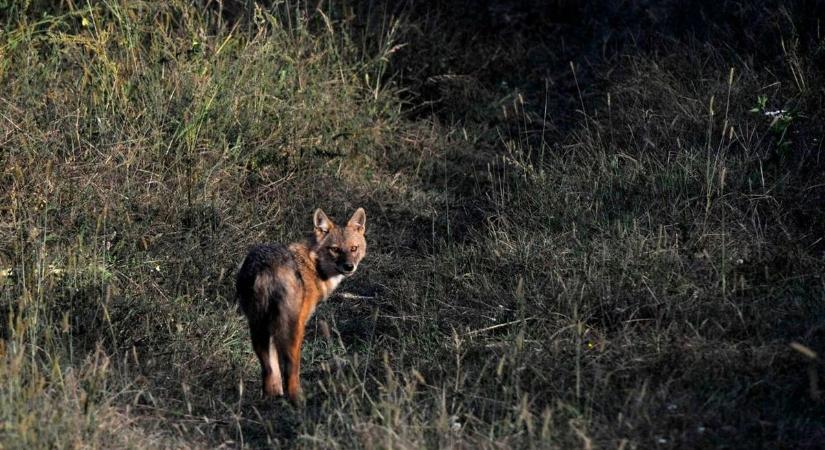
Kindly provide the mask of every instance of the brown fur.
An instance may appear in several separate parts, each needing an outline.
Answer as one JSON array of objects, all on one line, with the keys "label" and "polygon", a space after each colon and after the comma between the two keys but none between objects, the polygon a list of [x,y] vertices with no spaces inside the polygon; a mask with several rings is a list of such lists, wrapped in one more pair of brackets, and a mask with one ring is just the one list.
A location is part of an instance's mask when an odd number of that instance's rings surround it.
[{"label": "brown fur", "polygon": [[345,226],[339,228],[319,208],[314,215],[314,233],[305,241],[288,245],[260,245],[253,248],[246,257],[239,271],[236,283],[239,303],[249,322],[252,345],[261,365],[264,396],[279,396],[284,394],[283,377],[286,382],[286,395],[295,403],[302,397],[300,382],[300,357],[306,324],[319,302],[329,297],[343,277],[353,274],[366,253],[365,228],[366,214],[360,207]]}]

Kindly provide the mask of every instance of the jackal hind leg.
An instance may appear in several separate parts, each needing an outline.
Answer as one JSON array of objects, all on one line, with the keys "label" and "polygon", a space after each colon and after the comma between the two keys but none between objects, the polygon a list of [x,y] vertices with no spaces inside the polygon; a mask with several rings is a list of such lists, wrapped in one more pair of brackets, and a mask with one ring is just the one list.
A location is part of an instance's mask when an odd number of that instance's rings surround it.
[{"label": "jackal hind leg", "polygon": [[262,385],[263,395],[268,397],[275,396],[282,396],[284,392],[282,382],[281,372],[279,363],[278,352],[273,342],[267,326],[263,324],[256,326],[250,323],[253,347],[261,365]]},{"label": "jackal hind leg", "polygon": [[299,403],[303,401],[303,393],[301,388],[300,377],[301,351],[304,335],[304,328],[303,324],[299,322],[293,326],[291,332],[286,333],[276,340],[277,349],[284,362],[284,372],[286,384],[286,393],[289,399],[294,403]]}]

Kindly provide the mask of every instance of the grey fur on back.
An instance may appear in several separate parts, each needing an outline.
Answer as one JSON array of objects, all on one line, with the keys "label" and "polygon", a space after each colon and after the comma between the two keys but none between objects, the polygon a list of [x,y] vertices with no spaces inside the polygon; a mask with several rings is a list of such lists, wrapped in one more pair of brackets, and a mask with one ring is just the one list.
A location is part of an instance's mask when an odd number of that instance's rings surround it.
[{"label": "grey fur on back", "polygon": [[278,305],[285,295],[284,286],[275,280],[274,269],[281,267],[289,268],[297,273],[298,267],[293,255],[286,246],[279,244],[274,245],[257,245],[250,250],[237,274],[236,285],[237,298],[242,311],[250,321],[256,322],[261,321],[272,322],[278,314]]}]

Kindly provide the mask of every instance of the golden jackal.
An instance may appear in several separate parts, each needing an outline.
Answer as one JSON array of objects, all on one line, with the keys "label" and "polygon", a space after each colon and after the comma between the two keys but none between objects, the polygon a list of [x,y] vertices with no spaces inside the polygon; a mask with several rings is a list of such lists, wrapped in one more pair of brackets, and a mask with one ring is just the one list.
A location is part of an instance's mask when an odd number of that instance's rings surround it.
[{"label": "golden jackal", "polygon": [[319,302],[327,298],[343,278],[354,273],[366,252],[365,229],[366,214],[363,208],[359,208],[344,227],[337,227],[320,208],[314,212],[314,231],[306,241],[289,245],[259,245],[251,249],[239,270],[236,283],[239,304],[249,323],[253,348],[260,362],[264,396],[281,396],[284,392],[281,374],[285,375],[287,394],[291,401],[296,402],[302,397],[299,377],[301,350],[306,324]]}]

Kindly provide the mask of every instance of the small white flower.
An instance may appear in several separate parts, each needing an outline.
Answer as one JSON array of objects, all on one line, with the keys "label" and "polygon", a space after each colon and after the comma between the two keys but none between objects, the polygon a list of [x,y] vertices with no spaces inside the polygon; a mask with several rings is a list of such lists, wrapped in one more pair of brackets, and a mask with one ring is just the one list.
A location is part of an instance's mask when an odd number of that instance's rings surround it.
[{"label": "small white flower", "polygon": [[462,425],[459,421],[459,417],[455,415],[453,415],[449,417],[450,427],[451,431],[456,432],[460,431],[462,427]]}]

